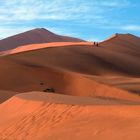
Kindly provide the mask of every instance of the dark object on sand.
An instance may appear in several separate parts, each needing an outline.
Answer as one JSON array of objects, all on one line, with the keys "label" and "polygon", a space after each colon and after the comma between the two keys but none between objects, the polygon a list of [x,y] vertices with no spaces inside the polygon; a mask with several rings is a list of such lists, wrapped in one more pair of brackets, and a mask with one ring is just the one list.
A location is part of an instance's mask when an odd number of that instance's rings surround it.
[{"label": "dark object on sand", "polygon": [[40,85],[44,85],[44,83],[40,83]]},{"label": "dark object on sand", "polygon": [[55,92],[54,88],[45,88],[47,89],[43,90],[43,92]]},{"label": "dark object on sand", "polygon": [[93,45],[98,47],[99,45],[99,43],[97,42],[93,42]]}]

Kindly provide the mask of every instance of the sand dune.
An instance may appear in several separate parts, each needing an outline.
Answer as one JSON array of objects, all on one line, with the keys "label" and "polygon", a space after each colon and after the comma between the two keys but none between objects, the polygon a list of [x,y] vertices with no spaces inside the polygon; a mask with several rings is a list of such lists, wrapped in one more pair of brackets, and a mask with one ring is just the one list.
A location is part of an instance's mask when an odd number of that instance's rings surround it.
[{"label": "sand dune", "polygon": [[[10,72],[8,67],[1,69],[0,78],[1,76],[4,80],[0,82],[0,88],[2,88],[6,90],[15,90],[19,92],[37,90],[43,91],[47,88],[54,88],[57,93],[69,95],[85,96],[102,97],[111,98],[122,99],[127,100],[140,101],[140,100],[139,96],[131,94],[131,93],[118,89],[112,87],[97,83],[97,82],[88,78],[84,77],[77,73],[73,73],[71,72],[49,67],[37,67],[34,65],[24,65],[24,63],[19,64],[17,63],[8,63],[9,62],[5,61],[2,63],[7,63],[10,68]],[[6,78],[5,73],[9,73],[9,74]],[[40,83],[44,83],[41,86]]]},{"label": "sand dune", "polygon": [[[70,46],[57,47],[53,48],[48,47],[44,48],[44,44],[42,45],[43,49],[39,49],[5,56],[0,58],[0,72],[1,70],[0,77],[5,80],[0,81],[0,89],[15,91],[22,92],[36,90],[42,91],[47,88],[54,88],[56,92],[63,94],[69,95],[88,96],[101,96],[109,98],[113,98],[131,100],[135,100],[139,101],[139,96],[133,95],[129,92],[105,85],[107,83],[100,84],[96,82],[96,80],[92,79],[92,75],[101,76],[123,75],[130,76],[136,76],[140,74],[140,66],[138,61],[137,63],[137,59],[127,55],[119,56],[117,62],[115,58],[118,53],[112,52],[103,48],[96,47],[91,45],[79,44],[73,46],[68,43]],[[37,45],[34,47],[41,47],[41,44]],[[129,70],[129,66],[133,67],[133,69]],[[124,59],[120,62],[121,57]],[[39,84],[43,82],[43,86]],[[33,47],[34,45],[30,46]],[[135,63],[132,62],[135,61]]]},{"label": "sand dune", "polygon": [[[104,41],[99,43],[98,47],[92,44],[94,42],[85,42],[81,40],[67,37],[59,36],[44,29],[36,29],[0,41],[0,92],[0,139],[5,140],[23,139],[26,140],[55,140],[59,139],[64,140],[74,139],[79,140],[91,139],[102,140],[106,139],[113,140],[119,140],[123,139],[130,140],[139,140],[140,122],[140,49],[140,38],[129,34],[116,34]],[[53,89],[52,93],[42,92],[49,89]]]},{"label": "sand dune", "polygon": [[0,115],[2,119],[0,122],[0,139],[5,139],[9,140],[14,139],[20,139],[24,138],[26,140],[32,139],[33,140],[42,140],[46,139],[50,140],[55,139],[59,139],[63,140],[68,139],[68,140],[73,138],[85,140],[86,139],[94,139],[103,140],[104,138],[116,140],[122,139],[124,136],[126,140],[132,140],[134,139],[138,140],[140,137],[139,133],[140,125],[140,113],[139,109],[140,109],[139,105],[136,106],[132,105],[126,105],[122,102],[118,101],[117,105],[108,105],[113,101],[108,101],[101,99],[94,99],[87,97],[85,101],[83,97],[73,97],[55,94],[53,93],[47,94],[34,92],[28,93],[20,94],[12,98],[0,106]]},{"label": "sand dune", "polygon": [[140,57],[140,46],[139,48],[140,44],[139,46],[140,42],[140,38],[135,36],[131,34],[115,34],[117,35],[112,38],[108,40],[106,40],[100,43],[100,47],[101,46],[107,49],[108,47],[111,50],[121,53],[123,53],[131,55],[135,57],[136,55],[136,57]]},{"label": "sand dune", "polygon": [[33,44],[21,46],[17,47],[17,48],[6,51],[2,51],[0,54],[1,56],[6,55],[14,54],[18,53],[22,52],[21,53],[23,52],[36,50],[46,48],[50,47],[48,48],[55,47],[61,47],[66,46],[64,47],[71,46],[84,45],[89,46],[87,45],[92,46],[93,46],[93,43],[91,42],[53,42],[51,43],[47,43]]},{"label": "sand dune", "polygon": [[11,97],[17,94],[18,94],[18,92],[12,91],[0,90],[0,103],[1,103],[7,100]]},{"label": "sand dune", "polygon": [[57,42],[75,42],[84,41],[76,38],[64,36],[61,36],[53,33],[43,28],[38,28],[36,29],[35,29],[19,34],[0,40],[0,51],[3,51],[15,48],[22,45],[33,44],[40,43]]},{"label": "sand dune", "polygon": [[[113,76],[111,77],[117,76],[121,77],[125,79],[133,79],[140,76],[140,69],[139,56],[137,55],[138,51],[136,50],[134,53],[135,47],[133,50],[129,50],[129,54],[123,53],[123,50],[122,53],[120,48],[120,52],[116,51],[113,51],[111,46],[107,48],[105,47],[96,47],[91,44],[93,43],[88,42],[86,43],[70,43],[73,44],[67,43],[54,43],[33,45],[23,46],[13,50],[14,51],[10,53],[22,52],[23,53],[13,55],[5,58],[8,59],[12,59],[7,61],[16,61],[13,63],[19,63],[22,65],[23,62],[27,67],[27,64],[29,68],[29,65],[33,65],[37,67],[44,67],[49,66],[57,68],[74,72],[87,75],[92,77],[96,75],[97,76],[101,76],[99,75],[105,76],[104,79],[106,79],[106,76]],[[26,51],[31,49],[35,51],[24,52],[22,51]],[[138,90],[136,90],[135,93],[139,93],[139,90],[137,87]],[[53,45],[53,48],[48,48],[49,46],[52,47]],[[1,64],[3,60],[1,58]],[[59,46],[60,47],[58,49],[57,46]],[[134,91],[130,89],[129,91]],[[63,47],[60,46],[61,44]],[[38,49],[40,50],[35,50]]]},{"label": "sand dune", "polygon": [[138,94],[140,94],[140,78],[133,77],[121,76],[108,76],[104,77],[96,76],[91,76],[88,78],[90,78],[100,83],[109,85],[122,89]]}]

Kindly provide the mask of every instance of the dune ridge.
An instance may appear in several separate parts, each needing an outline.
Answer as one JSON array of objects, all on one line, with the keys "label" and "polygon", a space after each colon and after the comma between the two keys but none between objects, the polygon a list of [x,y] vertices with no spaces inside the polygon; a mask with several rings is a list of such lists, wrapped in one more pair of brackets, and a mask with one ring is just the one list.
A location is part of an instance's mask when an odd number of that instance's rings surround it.
[{"label": "dune ridge", "polygon": [[57,42],[76,42],[85,41],[77,38],[65,36],[58,35],[44,28],[35,28],[37,29],[33,29],[29,31],[27,31],[23,33],[18,34],[4,39],[0,40],[0,52],[3,51],[4,51],[15,48],[19,46],[30,44],[42,43]]},{"label": "dune ridge", "polygon": [[51,43],[47,43],[33,44],[21,46],[17,47],[17,48],[6,51],[2,51],[1,54],[2,55],[7,55],[14,54],[22,52],[37,50],[50,47],[61,47],[66,46],[64,47],[71,46],[84,45],[89,46],[87,45],[92,46],[93,46],[93,43],[91,42],[55,42],[55,43],[53,42]]}]

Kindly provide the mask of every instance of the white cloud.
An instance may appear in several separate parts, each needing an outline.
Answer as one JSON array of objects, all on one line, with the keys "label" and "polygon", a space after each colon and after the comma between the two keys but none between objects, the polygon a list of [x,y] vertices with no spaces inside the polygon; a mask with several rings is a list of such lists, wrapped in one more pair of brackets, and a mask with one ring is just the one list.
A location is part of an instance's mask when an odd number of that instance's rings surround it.
[{"label": "white cloud", "polygon": [[[0,39],[7,38],[5,37],[13,36],[13,35],[21,33],[26,31],[31,30],[35,28],[39,28],[37,27],[32,26],[26,27],[13,27],[15,28],[8,27],[4,28],[0,26]],[[65,29],[61,29],[56,27],[43,27],[50,31],[60,35],[73,36],[79,36],[76,34],[72,33]]]},{"label": "white cloud", "polygon": [[105,1],[99,0],[88,1],[82,0],[56,0],[30,0],[6,0],[2,2],[0,6],[0,20],[7,21],[27,21],[40,19],[53,20],[80,20],[88,18],[90,15],[90,19],[92,16],[92,19],[97,17],[101,17],[101,14],[107,11],[108,9],[108,7],[116,8],[119,4],[119,7],[128,5],[128,2],[125,0],[113,0],[115,1],[107,0],[103,0]]},{"label": "white cloud", "polygon": [[102,39],[95,37],[90,37],[85,40],[90,41],[91,41],[94,42],[92,41],[100,42]]},{"label": "white cloud", "polygon": [[140,31],[140,25],[130,24],[131,25],[127,24],[122,25],[120,24],[121,25],[115,24],[114,25],[108,26],[103,26],[100,28],[107,29],[117,29],[127,31]]},{"label": "white cloud", "polygon": [[128,25],[124,26],[121,26],[120,29],[130,31],[140,31],[140,25]]},{"label": "white cloud", "polygon": [[13,28],[7,27],[6,28],[0,27],[0,39],[2,39],[6,37],[8,37],[19,33],[29,30],[27,29],[32,29],[28,27],[17,28]]},{"label": "white cloud", "polygon": [[[64,0],[52,0],[47,1],[43,0],[38,1],[32,0],[29,1],[25,0],[20,1],[18,0],[10,1],[7,0],[0,5],[0,19],[4,21],[21,21],[21,20],[25,21],[29,20],[28,21],[40,19],[53,20],[61,20],[74,19],[81,15],[88,10],[89,7],[83,4],[78,3],[73,0],[68,0],[67,2]],[[8,8],[8,12],[7,10]],[[74,3],[76,4],[73,4]]]},{"label": "white cloud", "polygon": [[125,7],[130,5],[130,4],[128,0],[121,0],[123,1],[117,0],[105,0],[107,1],[103,1],[102,4],[103,6],[112,7],[117,7],[119,8],[122,7],[120,8]]},{"label": "white cloud", "polygon": [[[5,37],[30,29],[32,25],[28,25],[28,22],[40,21],[41,20],[46,21],[44,22],[55,20],[59,20],[68,21],[70,24],[73,20],[76,23],[90,25],[94,26],[98,28],[99,27],[105,26],[107,27],[112,26],[113,22],[113,18],[111,23],[109,18],[108,15],[112,13],[114,9],[118,9],[123,8],[129,5],[129,4],[128,0],[0,0],[0,37],[4,36]],[[62,29],[58,29],[58,27],[53,28],[55,32],[55,30],[63,34],[66,30]],[[25,26],[16,28],[17,23],[18,25],[22,24]]]}]

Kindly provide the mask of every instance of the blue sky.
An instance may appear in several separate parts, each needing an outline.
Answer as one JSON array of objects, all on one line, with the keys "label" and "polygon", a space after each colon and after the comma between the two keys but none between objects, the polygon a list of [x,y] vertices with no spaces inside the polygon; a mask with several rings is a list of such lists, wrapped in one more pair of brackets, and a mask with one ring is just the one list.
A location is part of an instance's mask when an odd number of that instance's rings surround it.
[{"label": "blue sky", "polygon": [[138,0],[0,0],[0,37],[1,39],[21,32],[35,28],[39,28],[42,27],[52,31],[59,34],[73,36],[88,40],[102,40],[111,35],[115,33],[131,33],[140,36],[140,1]]}]

